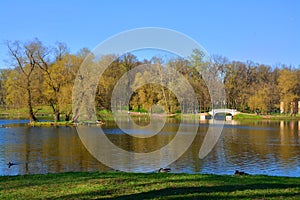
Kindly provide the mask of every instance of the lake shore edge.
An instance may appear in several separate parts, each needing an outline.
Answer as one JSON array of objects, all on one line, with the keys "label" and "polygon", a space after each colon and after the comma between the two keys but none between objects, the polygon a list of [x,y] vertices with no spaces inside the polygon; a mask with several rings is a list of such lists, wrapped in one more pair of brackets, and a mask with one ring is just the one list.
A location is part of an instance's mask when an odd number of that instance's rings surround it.
[{"label": "lake shore edge", "polygon": [[[241,113],[232,117],[232,120],[240,121],[249,120],[253,121],[268,120],[300,120],[300,114],[296,114],[295,116],[291,116],[287,114],[276,114],[264,115],[260,115],[245,113]],[[30,122],[28,126],[75,126],[74,122],[61,120],[57,122],[55,122],[51,119],[53,119],[52,115],[49,115],[45,116],[45,115],[39,118],[39,119],[43,121]],[[179,120],[184,119],[190,119],[202,121],[200,119],[200,115],[205,115],[205,112],[200,114],[181,114],[159,115],[153,115],[154,117],[158,117],[175,118]],[[21,119],[28,119],[24,113],[21,115],[3,115],[0,111],[0,119],[16,120]],[[114,121],[114,117],[111,113],[108,113],[100,115],[101,120],[98,120],[105,123],[105,121]],[[150,114],[146,113],[140,113],[132,112],[134,113],[130,113],[130,117],[136,118],[141,117],[148,117],[149,119]],[[119,116],[128,116],[128,114],[124,113]],[[206,119],[204,120],[208,120],[210,119]],[[209,116],[207,113],[206,115]],[[93,123],[97,123],[97,120],[96,122]]]}]

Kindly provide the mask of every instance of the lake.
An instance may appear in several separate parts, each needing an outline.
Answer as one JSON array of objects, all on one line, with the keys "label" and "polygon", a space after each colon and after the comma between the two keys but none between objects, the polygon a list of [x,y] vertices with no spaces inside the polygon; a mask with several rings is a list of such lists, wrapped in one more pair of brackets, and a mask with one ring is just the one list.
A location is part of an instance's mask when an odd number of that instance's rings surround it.
[{"label": "lake", "polygon": [[[169,166],[174,173],[201,173],[224,174],[234,174],[235,170],[241,170],[251,174],[258,174],[300,177],[300,121],[226,121],[220,138],[213,150],[203,159],[199,159],[198,155],[200,147],[209,125],[209,120],[199,123],[198,132],[192,144],[186,152],[177,160]],[[0,120],[0,175],[11,175],[45,173],[51,173],[75,171],[103,171],[112,170],[95,159],[85,147],[79,137],[75,128],[71,127],[30,127],[26,126],[27,120]],[[154,151],[166,145],[175,137],[179,125],[177,120],[173,119],[168,119],[165,126],[159,134],[149,138],[136,138],[123,133],[114,122],[107,124],[102,127],[108,138],[116,145],[128,151],[137,152],[149,152]],[[136,166],[131,162],[133,171],[141,171],[152,163],[146,160]],[[9,168],[7,164],[10,160],[17,164]],[[189,125],[188,119],[183,125]],[[137,123],[143,124],[143,119]],[[144,134],[148,134],[146,129]]]}]

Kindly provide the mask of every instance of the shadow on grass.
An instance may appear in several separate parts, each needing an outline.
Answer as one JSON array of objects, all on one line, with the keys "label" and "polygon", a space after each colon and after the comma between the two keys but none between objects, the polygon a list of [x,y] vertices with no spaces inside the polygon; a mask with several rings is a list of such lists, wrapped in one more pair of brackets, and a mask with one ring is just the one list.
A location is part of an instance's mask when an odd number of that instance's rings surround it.
[{"label": "shadow on grass", "polygon": [[[159,198],[166,199],[170,198],[174,199],[178,198],[191,199],[241,199],[245,198],[249,199],[256,198],[272,198],[276,197],[285,198],[294,197],[300,198],[300,192],[299,185],[293,184],[263,184],[259,185],[253,184],[238,186],[240,185],[232,186],[234,185],[214,186],[186,187],[177,187],[154,190],[146,192],[142,192],[134,194],[124,195],[113,197],[106,197],[116,193],[117,192],[121,192],[116,189],[112,190],[106,190],[83,193],[84,194],[76,194],[61,196],[57,199],[86,199],[93,198],[99,199],[103,198],[108,199],[148,199]],[[287,191],[285,193],[281,191],[277,193],[271,192],[267,192],[271,189],[282,189]],[[288,191],[287,189],[293,189],[297,191],[297,192]],[[239,194],[236,194],[237,191],[243,192]],[[249,191],[247,190],[258,190],[256,191]]]},{"label": "shadow on grass", "polygon": [[[197,199],[238,199],[273,198],[277,197],[284,198],[300,198],[300,179],[296,178],[261,176],[234,176],[212,175],[194,175],[178,174],[156,173],[147,174],[139,173],[73,173],[39,175],[30,175],[11,177],[0,177],[0,194],[2,190],[14,189],[14,191],[21,188],[30,189],[31,187],[48,186],[51,188],[61,187],[62,190],[59,189],[49,192],[49,199],[99,199],[103,198],[108,199],[150,199],[157,198],[168,199],[172,198]],[[82,191],[81,186],[88,186],[87,190]],[[77,192],[75,188],[81,190]]]}]

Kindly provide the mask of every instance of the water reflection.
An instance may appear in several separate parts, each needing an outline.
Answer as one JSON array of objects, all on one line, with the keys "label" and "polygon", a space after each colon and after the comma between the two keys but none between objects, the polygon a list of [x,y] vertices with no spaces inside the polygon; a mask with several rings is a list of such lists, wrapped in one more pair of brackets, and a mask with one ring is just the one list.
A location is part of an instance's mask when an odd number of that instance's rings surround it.
[{"label": "water reflection", "polygon": [[[107,167],[103,166],[90,155],[82,145],[76,133],[75,129],[67,127],[59,127],[41,128],[33,127],[31,128],[23,126],[24,127],[16,127],[1,129],[0,132],[0,174],[3,175],[31,174],[36,173],[50,173],[72,171],[88,171],[101,170],[99,171],[107,170]],[[6,164],[10,161],[17,162],[17,165],[10,168],[8,168]]]},{"label": "water reflection", "polygon": [[[238,122],[233,120],[226,122],[221,138],[210,154],[202,160],[198,156],[200,147],[209,125],[209,122],[199,124],[198,133],[193,143],[190,147],[178,160],[171,164],[172,172],[203,173],[226,174],[233,174],[236,169],[245,171],[251,174],[262,174],[288,176],[300,176],[300,121],[264,121]],[[1,120],[0,125],[6,125],[0,127],[0,175],[32,174],[33,173],[50,173],[70,171],[105,171],[110,169],[96,160],[85,148],[79,138],[75,129],[68,127],[55,127],[43,128],[20,126],[11,126],[7,127],[8,120]],[[103,127],[108,137],[112,142],[125,150],[136,152],[149,152],[154,151],[165,146],[174,138],[179,126],[175,119],[168,119],[168,122],[160,134],[147,138],[135,138],[122,133],[114,123],[107,124]],[[133,169],[137,171],[150,165],[150,163],[145,160],[137,166],[129,160]],[[11,160],[19,164],[10,168],[5,164]],[[173,153],[180,150],[175,148],[171,150]],[[184,124],[189,125],[188,119]],[[126,157],[124,161],[126,164]]]}]

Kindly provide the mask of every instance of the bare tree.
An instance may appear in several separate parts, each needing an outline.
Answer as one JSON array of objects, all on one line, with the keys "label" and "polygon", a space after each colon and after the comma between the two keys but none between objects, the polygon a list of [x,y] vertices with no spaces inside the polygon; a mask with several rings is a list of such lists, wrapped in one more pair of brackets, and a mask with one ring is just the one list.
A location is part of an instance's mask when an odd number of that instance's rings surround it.
[{"label": "bare tree", "polygon": [[18,70],[19,73],[24,77],[24,81],[25,81],[22,85],[22,86],[26,91],[27,95],[24,96],[26,99],[28,111],[29,118],[30,122],[37,121],[37,119],[33,111],[32,88],[32,83],[33,73],[37,66],[36,57],[37,59],[38,49],[38,39],[33,41],[26,44],[23,44],[17,41],[13,42],[7,42],[6,44],[8,48],[9,54],[12,59],[11,65]]}]

